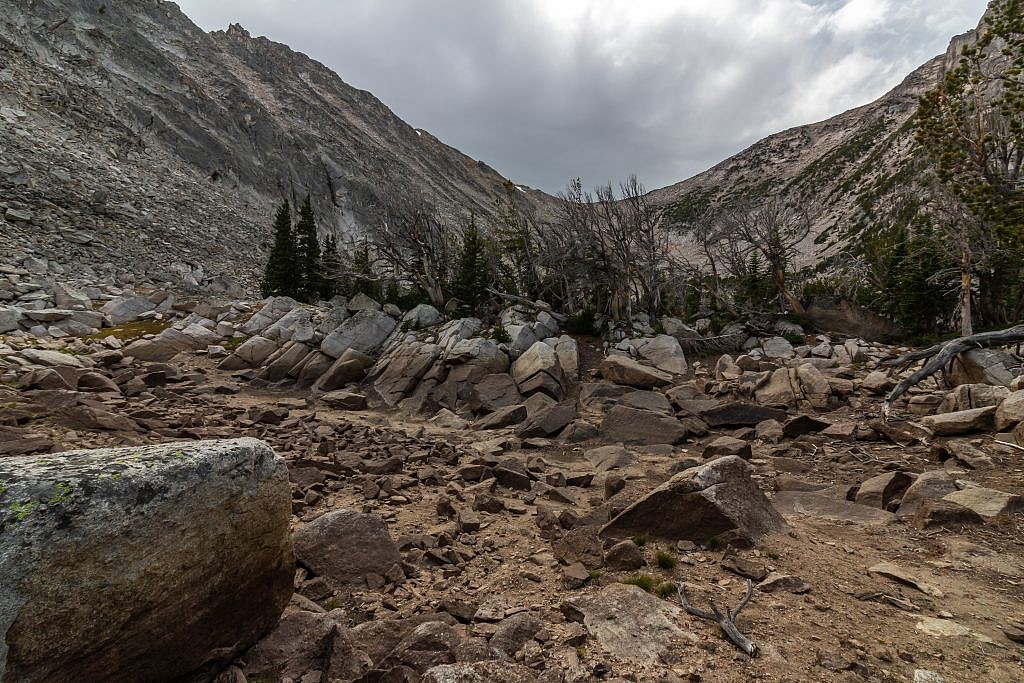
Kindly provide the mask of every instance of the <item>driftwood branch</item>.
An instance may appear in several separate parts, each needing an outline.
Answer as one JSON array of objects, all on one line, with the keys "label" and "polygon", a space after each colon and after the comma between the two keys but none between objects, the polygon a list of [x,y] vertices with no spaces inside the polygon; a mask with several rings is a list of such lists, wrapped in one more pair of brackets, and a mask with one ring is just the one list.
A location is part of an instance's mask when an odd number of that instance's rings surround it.
[{"label": "driftwood branch", "polygon": [[883,410],[885,415],[889,416],[894,402],[912,387],[946,367],[961,353],[972,349],[1008,345],[1024,341],[1024,325],[1019,325],[1002,331],[988,332],[959,338],[919,351],[909,353],[885,362],[886,366],[899,367],[927,359],[926,363],[909,377],[899,382],[886,398]]},{"label": "driftwood branch", "polygon": [[687,613],[702,619],[716,622],[722,630],[732,642],[750,657],[756,657],[758,653],[758,647],[747,637],[741,633],[735,622],[740,613],[750,601],[753,593],[753,583],[748,579],[745,595],[735,609],[723,614],[709,599],[710,612],[691,606],[686,597],[684,584],[680,583],[677,590],[680,603]]}]

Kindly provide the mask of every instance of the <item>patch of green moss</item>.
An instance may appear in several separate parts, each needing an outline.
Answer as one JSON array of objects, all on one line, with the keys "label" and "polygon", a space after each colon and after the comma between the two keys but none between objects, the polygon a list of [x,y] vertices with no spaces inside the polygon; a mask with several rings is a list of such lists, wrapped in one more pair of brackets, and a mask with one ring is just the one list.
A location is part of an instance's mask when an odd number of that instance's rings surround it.
[{"label": "patch of green moss", "polygon": [[14,517],[15,522],[19,523],[23,521],[37,509],[41,504],[37,501],[31,501],[23,502],[15,501],[10,504],[8,508],[10,512]]},{"label": "patch of green moss", "polygon": [[68,501],[73,491],[73,489],[71,485],[65,482],[57,482],[55,489],[47,501],[48,504],[62,504]]},{"label": "patch of green moss", "polygon": [[96,334],[80,337],[85,342],[97,342],[111,335],[123,343],[129,343],[149,334],[158,334],[172,325],[170,320],[143,320],[123,324],[109,328],[102,329]]}]

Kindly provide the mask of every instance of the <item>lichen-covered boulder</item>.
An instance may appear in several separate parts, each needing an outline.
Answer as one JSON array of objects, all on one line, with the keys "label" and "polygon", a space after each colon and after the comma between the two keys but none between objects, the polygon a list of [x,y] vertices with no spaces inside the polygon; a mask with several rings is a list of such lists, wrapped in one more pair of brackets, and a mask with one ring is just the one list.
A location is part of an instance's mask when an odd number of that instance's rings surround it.
[{"label": "lichen-covered boulder", "polygon": [[286,465],[266,444],[253,438],[78,451],[0,459],[0,679],[14,681],[80,681],[207,680],[275,626],[291,594],[294,566],[290,529],[290,490]]}]

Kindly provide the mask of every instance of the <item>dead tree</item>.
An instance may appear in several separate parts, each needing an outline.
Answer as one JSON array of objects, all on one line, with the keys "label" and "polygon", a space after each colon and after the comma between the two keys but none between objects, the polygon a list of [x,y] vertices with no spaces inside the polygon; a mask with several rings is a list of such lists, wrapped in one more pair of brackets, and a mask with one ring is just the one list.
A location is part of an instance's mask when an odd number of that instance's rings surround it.
[{"label": "dead tree", "polygon": [[811,220],[806,210],[797,207],[778,197],[772,197],[758,205],[744,204],[727,209],[723,214],[722,219],[727,235],[748,245],[750,250],[756,251],[764,258],[770,268],[774,284],[781,298],[787,303],[794,313],[802,314],[804,310],[799,298],[790,293],[786,279],[787,268],[796,255],[798,246],[809,236],[811,225]]},{"label": "dead tree", "polygon": [[905,367],[925,359],[926,363],[909,377],[899,382],[886,398],[883,409],[884,415],[888,417],[895,401],[912,387],[927,378],[948,367],[960,353],[973,349],[1001,346],[1024,342],[1024,325],[1019,325],[1005,330],[978,334],[959,338],[918,351],[905,354],[884,363],[891,367]]},{"label": "dead tree", "polygon": [[716,622],[729,639],[746,654],[751,657],[756,657],[758,653],[758,648],[748,637],[741,633],[735,622],[740,613],[750,601],[753,593],[753,583],[748,579],[745,595],[735,609],[725,613],[721,612],[709,599],[710,612],[696,608],[690,605],[685,594],[685,584],[680,583],[677,589],[679,599],[682,606],[688,613],[699,618]]},{"label": "dead tree", "polygon": [[454,257],[454,232],[427,207],[408,202],[390,205],[384,212],[371,236],[377,251],[396,276],[409,278],[425,292],[434,306],[440,308],[445,304],[444,286],[450,265]]},{"label": "dead tree", "polygon": [[620,185],[618,195],[610,184],[598,187],[593,194],[584,191],[578,179],[570,182],[565,192],[560,194],[562,214],[561,224],[552,228],[551,234],[561,238],[556,242],[559,254],[568,256],[570,262],[584,267],[588,272],[580,273],[590,299],[601,300],[602,307],[616,320],[631,320],[635,307],[654,315],[660,313],[671,267],[670,250],[670,233],[661,211],[652,205],[644,189],[634,175]]}]

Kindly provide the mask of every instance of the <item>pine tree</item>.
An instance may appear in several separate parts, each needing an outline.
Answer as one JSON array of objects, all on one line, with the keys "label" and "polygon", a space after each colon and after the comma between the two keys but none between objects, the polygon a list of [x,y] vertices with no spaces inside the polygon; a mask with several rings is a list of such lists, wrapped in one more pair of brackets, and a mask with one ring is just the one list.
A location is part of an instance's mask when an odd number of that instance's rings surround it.
[{"label": "pine tree", "polygon": [[296,263],[296,245],[292,229],[290,205],[285,199],[277,210],[274,226],[274,240],[261,283],[261,292],[264,297],[275,296],[295,296],[298,288],[298,281]]},{"label": "pine tree", "polygon": [[461,248],[451,289],[452,295],[474,312],[488,297],[487,289],[491,284],[491,265],[487,255],[487,246],[475,223],[475,217],[471,216],[470,221],[463,234]]},{"label": "pine tree", "polygon": [[318,296],[323,285],[321,254],[315,218],[308,194],[300,209],[298,222],[295,229],[296,235],[296,256],[299,278],[297,298],[307,301],[311,301]]},{"label": "pine tree", "polygon": [[322,267],[322,272],[320,296],[325,299],[329,299],[339,292],[339,280],[341,272],[341,262],[336,239],[333,234],[328,234],[323,242],[321,259]]}]

